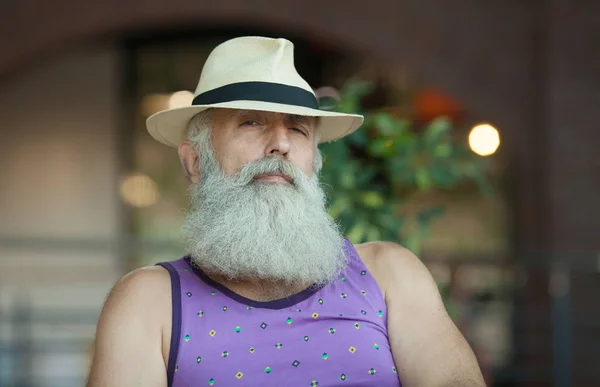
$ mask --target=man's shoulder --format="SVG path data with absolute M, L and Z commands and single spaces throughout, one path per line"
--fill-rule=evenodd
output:
M 408 249 L 394 242 L 382 241 L 375 241 L 354 245 L 359 255 L 370 270 L 397 271 L 401 273 L 405 273 L 419 268 L 422 264 L 418 257 Z
M 148 266 L 144 267 L 141 267 L 130 272 L 125 275 L 118 281 L 112 291 L 116 291 L 131 294 L 140 294 L 140 295 L 152 293 L 161 293 L 164 286 L 170 286 L 170 276 L 167 270 L 161 266 Z
M 406 282 L 422 281 L 429 282 L 431 277 L 429 272 L 418 257 L 408 249 L 394 242 L 378 241 L 355 245 L 357 252 L 379 285 L 385 296 L 392 288 L 408 283 Z
M 136 269 L 128 273 L 118 280 L 112 289 L 104 306 L 103 313 L 110 313 L 113 311 L 136 313 L 142 312 L 147 313 L 152 313 L 157 310 L 158 304 L 162 302 L 167 303 L 170 299 L 171 279 L 167 270 L 159 266 L 149 266 Z M 130 313 L 125 313 L 124 317 Z
M 105 303 L 98 321 L 93 364 L 89 380 L 88 386 L 121 385 L 139 385 L 153 385 L 162 384 L 163 375 L 167 373 L 160 368 L 166 365 L 168 357 L 168 343 L 170 339 L 170 275 L 165 269 L 156 266 L 136 269 L 122 277 L 114 286 Z M 124 363 L 131 365 L 124 371 L 114 372 Z M 150 371 L 140 374 L 135 372 L 143 367 L 148 367 Z

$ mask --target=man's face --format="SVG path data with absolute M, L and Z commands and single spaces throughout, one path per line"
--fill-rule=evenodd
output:
M 211 113 L 212 125 L 212 141 L 215 157 L 226 175 L 235 175 L 245 164 L 270 156 L 278 156 L 284 158 L 298 168 L 308 177 L 312 176 L 316 149 L 315 143 L 315 119 L 311 117 L 304 117 L 278 113 L 247 110 L 216 109 Z M 269 181 L 287 183 L 284 177 L 272 175 L 257 176 L 257 181 Z
M 273 281 L 288 284 L 323 284 L 333 279 L 345 264 L 343 240 L 336 223 L 327 213 L 325 193 L 319 185 L 317 172 L 320 168 L 321 158 L 317 152 L 313 122 L 294 123 L 291 117 L 273 113 L 238 111 L 211 111 L 211 122 L 193 121 L 199 131 L 180 145 L 180 155 L 192 183 L 189 190 L 191 206 L 183 225 L 182 238 L 194 263 L 209 273 L 220 275 L 232 280 Z

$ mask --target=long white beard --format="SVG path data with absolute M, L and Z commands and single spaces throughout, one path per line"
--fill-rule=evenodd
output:
M 268 157 L 245 165 L 236 176 L 226 176 L 215 159 L 207 135 L 201 134 L 206 137 L 197 144 L 201 153 L 201 183 L 194 185 L 190 188 L 191 209 L 184 220 L 182 235 L 187 251 L 194 263 L 207 273 L 223 276 L 229 280 L 274 281 L 288 285 L 307 284 L 323 285 L 335 278 L 346 265 L 343 240 L 337 225 L 327 212 L 324 192 L 319 185 L 317 175 L 309 178 L 292 164 L 279 157 Z M 253 181 L 258 174 L 280 172 L 293 179 L 294 184 L 267 183 Z

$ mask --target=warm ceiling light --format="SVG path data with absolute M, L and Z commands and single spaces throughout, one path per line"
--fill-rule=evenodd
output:
M 129 175 L 123 179 L 120 189 L 121 196 L 124 201 L 130 205 L 136 207 L 147 207 L 155 204 L 158 199 L 158 188 L 155 182 L 148 175 L 137 173 Z
M 496 152 L 500 144 L 500 138 L 498 130 L 489 124 L 481 124 L 472 128 L 472 129 L 469 135 L 469 146 L 473 152 L 481 156 L 489 156 Z

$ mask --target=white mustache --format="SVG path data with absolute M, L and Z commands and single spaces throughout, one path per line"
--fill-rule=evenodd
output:
M 235 178 L 235 182 L 240 185 L 246 185 L 251 184 L 258 175 L 279 173 L 289 178 L 294 186 L 298 185 L 300 181 L 308 177 L 297 167 L 290 162 L 278 156 L 269 156 L 244 165 Z

